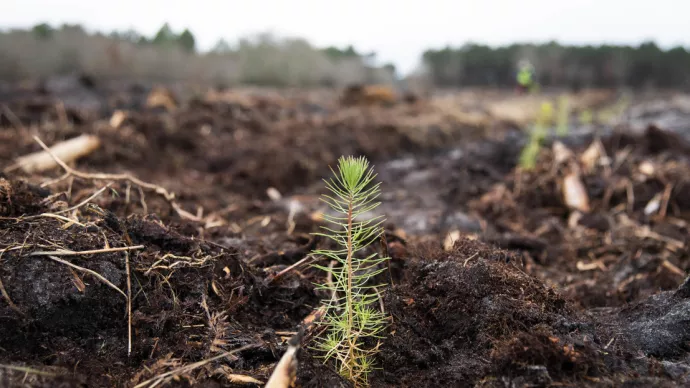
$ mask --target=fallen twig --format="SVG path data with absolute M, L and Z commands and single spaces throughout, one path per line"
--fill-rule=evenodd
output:
M 121 294 L 126 298 L 128 297 L 124 292 L 101 275 L 94 271 L 83 267 L 81 267 L 67 261 L 61 259 L 52 255 L 46 255 L 46 257 L 58 262 L 69 266 L 76 269 L 90 274 L 94 276 L 103 282 L 110 287 L 117 291 Z
M 52 184 L 72 176 L 84 179 L 97 180 L 104 180 L 125 181 L 150 190 L 164 197 L 178 214 L 182 218 L 198 222 L 203 220 L 199 217 L 194 215 L 181 208 L 181 207 L 175 200 L 175 194 L 160 186 L 143 181 L 129 174 L 85 173 L 70 167 L 56 155 L 35 135 L 34 139 L 56 163 L 67 172 L 59 178 L 49 182 Z
M 57 376 L 57 374 L 49 372 L 42 371 L 35 369 L 27 367 L 23 367 L 10 365 L 0 364 L 0 368 L 4 368 L 4 369 L 16 371 L 23 372 L 27 374 L 32 374 L 52 377 Z
M 92 200 L 99 196 L 100 194 L 112 185 L 112 181 L 111 183 L 109 183 L 104 187 L 95 192 L 95 193 L 83 201 L 78 204 L 67 209 L 56 212 L 55 214 L 68 213 L 72 211 L 80 208 L 88 203 Z
M 3 283 L 1 277 L 0 279 L 0 292 L 7 302 L 10 308 L 16 312 L 22 315 L 26 314 L 14 304 L 6 290 Z M 14 247 L 12 248 L 6 248 L 0 251 L 0 258 L 1 260 L 5 252 L 12 249 L 17 249 L 22 247 Z
M 131 293 L 132 295 L 131 286 L 130 259 L 129 251 L 125 251 L 125 263 L 127 278 L 127 304 L 128 326 L 128 358 L 131 354 L 132 348 L 132 300 Z
M 53 251 L 39 251 L 33 252 L 28 256 L 45 256 L 49 255 L 58 256 L 74 256 L 95 254 L 102 253 L 107 253 L 127 251 L 137 250 L 146 248 L 144 245 L 138 245 L 136 246 L 118 247 L 101 249 L 82 251 L 71 251 L 67 250 Z
M 25 128 L 21 121 L 7 105 L 3 104 L 2 105 L 2 110 L 4 114 L 12 124 L 17 130 L 25 130 Z
M 659 213 L 658 213 L 661 218 L 665 218 L 667 213 L 671 195 L 673 187 L 674 186 L 670 184 L 666 184 L 662 197 L 662 201 L 660 207 Z
M 164 188 L 160 186 L 142 181 L 137 178 L 127 174 L 84 173 L 70 167 L 56 155 L 36 136 L 33 136 L 34 140 L 38 142 L 41 147 L 69 174 L 83 179 L 106 180 L 122 180 L 127 181 L 154 191 L 170 201 L 172 201 L 175 197 L 174 193 L 171 193 Z
M 166 379 L 170 379 L 177 375 L 190 372 L 193 370 L 212 362 L 229 356 L 239 352 L 260 346 L 257 344 L 250 344 L 231 351 L 225 352 L 217 356 L 174 369 L 174 370 L 164 373 L 145 381 L 135 386 L 134 388 L 141 388 L 147 386 L 151 388 L 163 383 Z
M 14 304 L 9 295 L 6 291 L 3 284 L 1 278 L 0 281 L 0 292 L 7 302 L 10 308 L 12 309 L 16 312 L 22 314 L 20 315 L 24 315 L 24 313 Z
M 52 213 L 43 213 L 36 216 L 37 217 L 43 217 L 52 218 L 67 222 L 68 223 L 75 224 L 83 227 L 87 226 L 73 219 L 56 214 Z M 27 217 L 23 219 L 30 219 L 34 217 L 32 217 Z M 21 218 L 17 219 L 21 221 Z
M 667 269 L 681 277 L 685 277 L 686 275 L 685 271 L 684 271 L 676 266 L 666 259 L 664 259 L 662 263 L 662 266 Z
M 307 255 L 302 259 L 294 263 L 288 267 L 284 269 L 278 273 L 273 277 L 270 279 L 270 283 L 275 281 L 279 278 L 283 276 L 294 269 L 303 264 L 310 259 L 314 259 L 312 255 Z
M 648 225 L 644 225 L 635 229 L 635 236 L 642 238 L 649 238 L 666 243 L 666 249 L 673 251 L 677 251 L 683 249 L 684 245 L 684 242 L 677 240 L 673 238 L 664 236 L 658 233 L 651 230 Z

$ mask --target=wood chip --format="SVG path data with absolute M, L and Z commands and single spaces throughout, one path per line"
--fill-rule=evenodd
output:
M 593 262 L 587 263 L 582 262 L 584 261 L 578 261 L 576 264 L 577 269 L 580 271 L 589 271 L 597 269 L 604 271 L 606 270 L 606 268 L 601 261 L 598 260 Z
M 100 145 L 100 141 L 98 137 L 85 134 L 59 143 L 50 148 L 51 152 L 64 163 L 68 164 L 95 151 Z M 17 166 L 27 173 L 35 173 L 49 170 L 58 166 L 54 158 L 47 151 L 41 151 L 20 157 L 16 160 Z
M 655 213 L 660 209 L 661 205 L 661 200 L 662 196 L 661 193 L 657 193 L 647 204 L 644 209 L 644 214 L 648 216 L 653 214 Z
M 126 119 L 127 118 L 127 114 L 125 111 L 121 110 L 116 110 L 111 117 L 109 122 L 112 127 L 115 128 L 119 128 Z
M 589 200 L 587 192 L 584 185 L 581 180 L 579 174 L 571 172 L 564 178 L 563 185 L 563 191 L 564 201 L 569 208 L 580 211 L 585 213 L 590 211 Z
M 573 158 L 573 152 L 569 148 L 559 141 L 555 141 L 552 147 L 552 151 L 554 155 L 554 160 L 557 165 L 559 165 Z
M 685 272 L 667 260 L 665 259 L 662 264 L 663 266 L 672 272 L 682 277 L 686 276 Z
M 655 168 L 652 162 L 648 161 L 642 161 L 638 167 L 638 168 L 640 172 L 641 173 L 649 177 L 653 176 L 655 171 Z
M 263 382 L 254 378 L 250 376 L 237 374 L 225 374 L 225 376 L 229 381 L 233 383 L 250 384 L 259 384 L 259 385 L 263 384 Z
M 281 199 L 282 198 L 282 194 L 275 188 L 271 187 L 269 187 L 266 192 L 268 197 L 273 201 L 277 201 Z
M 461 238 L 461 232 L 458 230 L 454 230 L 452 231 L 451 231 L 447 234 L 443 244 L 445 252 L 446 251 L 450 251 L 452 250 L 455 243 L 457 241 Z
M 580 156 L 580 161 L 582 164 L 584 171 L 592 171 L 597 165 L 604 154 L 602 147 L 599 141 L 593 141 L 590 145 Z

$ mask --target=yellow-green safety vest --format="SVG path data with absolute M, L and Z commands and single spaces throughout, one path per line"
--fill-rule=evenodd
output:
M 530 84 L 532 80 L 531 81 L 532 76 L 531 72 L 529 69 L 523 68 L 518 73 L 517 80 L 520 85 L 526 86 Z

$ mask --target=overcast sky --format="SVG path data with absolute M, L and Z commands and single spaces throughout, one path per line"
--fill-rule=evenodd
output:
M 423 50 L 474 41 L 493 45 L 527 41 L 545 41 L 553 39 L 563 43 L 624 43 L 635 44 L 651 38 L 664 47 L 680 44 L 690 48 L 690 1 L 686 0 L 440 0 L 347 0 L 335 1 L 313 0 L 190 0 L 184 1 L 160 0 L 4 0 L 0 17 L 0 28 L 27 27 L 44 21 L 56 25 L 64 23 L 79 23 L 91 30 L 112 31 L 132 28 L 150 37 L 166 21 L 177 31 L 188 28 L 193 32 L 201 49 L 210 49 L 221 36 L 232 43 L 239 37 L 260 32 L 271 31 L 277 34 L 302 37 L 319 46 L 353 44 L 359 51 L 376 51 L 381 62 L 393 61 L 405 73 L 415 67 Z

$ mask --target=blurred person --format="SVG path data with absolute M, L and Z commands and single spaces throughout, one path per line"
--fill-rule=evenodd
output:
M 529 92 L 535 89 L 535 84 L 535 71 L 533 65 L 527 60 L 523 59 L 518 62 L 516 79 L 517 83 L 517 93 L 521 95 Z

